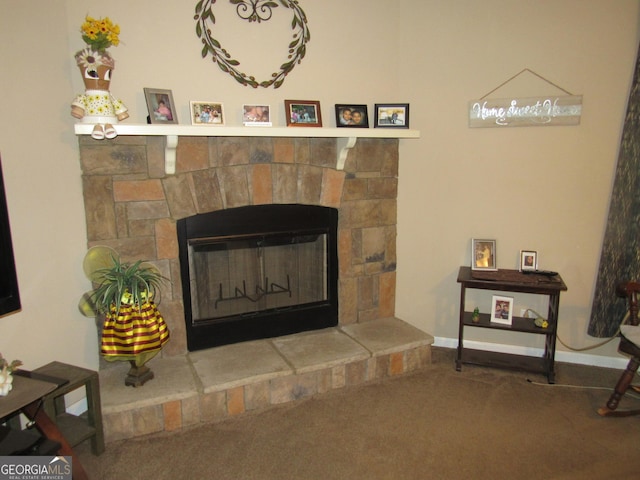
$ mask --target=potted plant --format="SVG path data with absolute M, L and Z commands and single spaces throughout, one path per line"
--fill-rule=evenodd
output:
M 79 305 L 81 312 L 87 316 L 93 316 L 102 321 L 100 354 L 108 361 L 129 361 L 131 366 L 124 384 L 136 387 L 153 378 L 153 373 L 146 364 L 152 358 L 157 354 L 169 339 L 169 330 L 154 300 L 159 297 L 160 287 L 165 278 L 155 266 L 141 260 L 132 263 L 122 262 L 116 252 L 111 248 L 102 246 L 90 249 L 85 257 L 84 266 L 85 273 L 95 286 L 93 290 L 84 294 Z
M 14 360 L 11 362 L 6 361 L 0 352 L 0 396 L 6 396 L 12 390 L 13 386 L 13 372 L 23 364 L 20 360 Z

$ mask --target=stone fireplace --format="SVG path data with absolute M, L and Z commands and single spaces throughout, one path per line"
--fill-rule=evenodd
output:
M 97 141 L 83 135 L 79 139 L 87 229 L 87 246 L 108 245 L 117 250 L 125 261 L 143 259 L 153 262 L 170 281 L 163 290 L 159 307 L 171 331 L 172 338 L 162 351 L 163 357 L 187 353 L 187 343 L 177 230 L 178 221 L 197 215 L 249 206 L 294 204 L 329 207 L 338 211 L 337 239 L 338 271 L 337 291 L 339 325 L 346 325 L 394 316 L 396 274 L 396 206 L 398 159 L 398 139 L 360 138 L 350 151 L 343 170 L 337 168 L 337 140 L 333 138 L 225 137 L 181 136 L 177 150 L 176 172 L 172 175 L 165 174 L 164 136 L 121 136 L 109 141 Z

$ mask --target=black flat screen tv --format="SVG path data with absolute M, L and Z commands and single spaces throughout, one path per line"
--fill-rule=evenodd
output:
M 10 227 L 2 169 L 2 164 L 0 159 L 0 317 L 18 311 L 22 308 L 21 307 L 18 284 L 13 251 Z

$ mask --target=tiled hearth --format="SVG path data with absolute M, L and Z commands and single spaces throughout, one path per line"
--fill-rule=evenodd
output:
M 146 260 L 154 263 L 171 282 L 163 291 L 159 307 L 171 332 L 171 340 L 152 362 L 157 378 L 138 390 L 128 389 L 125 396 L 137 397 L 123 400 L 118 393 L 123 387 L 111 377 L 123 377 L 123 363 L 100 372 L 108 441 L 178 427 L 260 408 L 309 395 L 411 371 L 428 363 L 431 337 L 395 318 L 396 258 L 396 207 L 398 164 L 398 139 L 360 138 L 351 149 L 343 169 L 339 169 L 336 138 L 242 137 L 179 137 L 175 175 L 165 173 L 165 137 L 137 135 L 99 141 L 83 135 L 79 137 L 88 246 L 109 245 L 119 252 L 123 261 Z M 197 214 L 235 207 L 276 203 L 318 205 L 338 209 L 339 325 L 329 338 L 351 345 L 355 354 L 343 357 L 339 347 L 337 358 L 321 358 L 304 369 L 279 346 L 286 340 L 263 340 L 258 347 L 281 359 L 281 367 L 265 378 L 232 370 L 236 384 L 214 379 L 200 367 L 208 362 L 213 370 L 230 363 L 207 360 L 222 355 L 218 349 L 187 353 L 176 229 L 176 220 Z M 374 324 L 380 326 L 392 343 L 375 342 L 371 348 L 355 334 L 364 330 L 371 337 Z M 255 352 L 252 344 L 221 347 L 226 353 L 246 349 L 243 355 L 250 359 Z M 308 358 L 322 357 L 324 345 L 311 345 L 301 353 Z M 410 330 L 413 334 L 399 341 L 383 323 L 390 322 L 401 332 Z
M 305 399 L 334 390 L 347 388 L 419 370 L 430 364 L 433 337 L 395 318 L 390 318 L 266 340 L 260 340 L 224 346 L 177 356 L 154 359 L 149 364 L 156 377 L 139 388 L 126 387 L 123 380 L 129 365 L 122 363 L 100 372 L 103 420 L 106 443 L 164 431 L 176 431 L 203 423 L 212 423 L 243 414 L 254 414 L 286 403 Z

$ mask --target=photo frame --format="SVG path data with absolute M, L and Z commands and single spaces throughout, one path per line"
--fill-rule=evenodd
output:
M 148 88 L 143 88 L 149 115 L 147 118 L 149 124 L 178 124 L 176 109 L 171 90 L 164 89 Z
M 409 103 L 400 103 L 398 104 L 375 104 L 375 119 L 374 128 L 409 128 Z
M 223 104 L 219 102 L 203 101 L 191 101 L 190 103 L 191 121 L 192 125 L 215 126 L 221 126 L 225 124 L 225 120 Z
M 471 246 L 471 266 L 472 270 L 497 271 L 497 263 L 496 240 L 490 239 L 472 239 Z
M 538 257 L 536 251 L 528 250 L 520 250 L 520 266 L 519 271 L 533 271 L 537 270 L 538 266 Z
M 512 325 L 513 311 L 513 305 L 514 301 L 513 297 L 494 295 L 492 298 L 492 305 L 490 317 L 491 322 L 509 325 Z
M 285 100 L 285 110 L 287 126 L 308 127 L 322 127 L 322 121 L 320 105 L 320 101 L 289 100 Z
M 248 126 L 272 126 L 271 115 L 271 110 L 269 105 L 255 104 L 245 104 L 242 111 L 243 125 Z
M 336 104 L 335 106 L 336 126 L 346 128 L 369 128 L 368 110 L 366 105 L 340 104 Z

